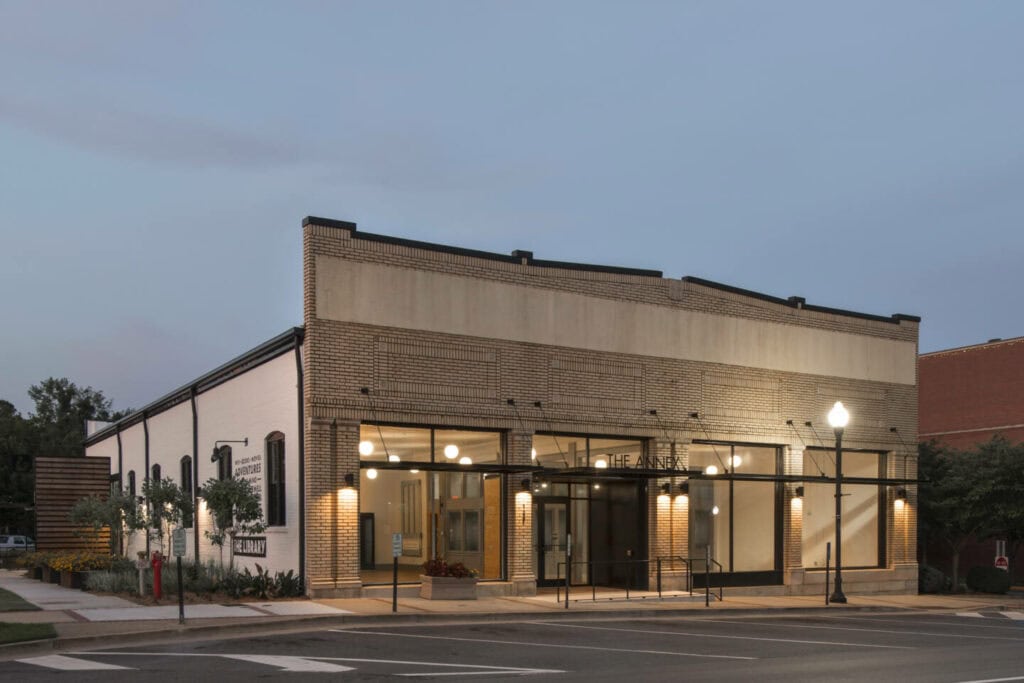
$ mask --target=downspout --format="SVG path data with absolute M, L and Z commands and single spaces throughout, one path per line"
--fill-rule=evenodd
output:
M 148 426 L 148 413 L 143 410 L 144 444 L 144 459 L 145 463 L 144 478 L 144 483 L 150 482 L 150 446 Z M 146 553 L 148 558 L 151 554 L 150 545 L 150 536 L 148 528 L 146 531 Z M 147 495 L 146 505 L 149 509 L 149 501 Z
M 124 489 L 123 456 L 123 452 L 121 434 L 121 426 L 118 422 L 116 433 L 117 445 L 118 475 L 119 491 L 123 493 Z M 118 535 L 118 549 L 119 555 L 124 556 L 124 536 L 123 529 Z
M 304 376 L 301 353 L 300 338 L 298 331 L 295 332 L 295 352 L 297 379 L 298 445 L 298 485 L 299 507 L 299 545 L 298 574 L 305 582 L 305 559 L 306 555 L 305 538 L 305 485 L 304 428 Z
M 199 520 L 198 497 L 199 484 L 198 479 L 198 465 L 199 461 L 198 450 L 198 417 L 196 397 L 196 388 L 194 384 L 190 389 L 190 400 L 192 412 L 192 450 L 193 454 L 192 465 L 193 470 L 192 477 L 192 496 L 194 509 L 193 514 L 194 558 L 195 566 L 199 568 L 199 551 L 200 547 L 199 536 Z

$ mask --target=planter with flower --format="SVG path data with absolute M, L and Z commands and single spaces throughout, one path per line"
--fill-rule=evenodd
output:
M 421 577 L 420 597 L 427 599 L 440 600 L 475 600 L 478 571 L 474 569 L 470 569 L 460 562 L 450 564 L 443 560 L 435 558 L 426 562 L 422 565 L 424 571 Z
M 112 558 L 108 555 L 85 551 L 77 551 L 58 554 L 50 560 L 49 564 L 51 571 L 59 572 L 59 582 L 64 587 L 81 589 L 85 584 L 85 578 L 89 571 L 109 569 Z

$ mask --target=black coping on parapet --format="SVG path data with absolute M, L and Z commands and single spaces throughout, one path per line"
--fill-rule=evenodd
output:
M 235 376 L 236 372 L 241 369 L 248 370 L 291 350 L 303 341 L 305 330 L 302 325 L 291 329 L 253 348 L 182 386 L 168 393 L 86 437 L 83 443 L 90 445 L 106 438 L 117 431 L 118 426 L 123 428 L 139 422 L 145 417 L 151 417 L 189 399 L 191 390 L 195 388 L 197 393 L 201 393 Z
M 350 230 L 353 238 L 425 250 L 515 264 L 521 264 L 523 255 L 528 254 L 527 261 L 531 266 L 646 277 L 663 278 L 663 272 L 656 270 L 642 269 L 533 259 L 532 252 L 518 250 L 511 255 L 459 247 L 357 231 L 355 223 L 309 216 L 303 220 L 303 227 L 311 224 Z
M 786 299 L 758 292 L 716 282 L 693 276 L 684 276 L 683 281 L 744 296 L 803 310 L 813 311 L 896 324 L 902 321 L 915 322 L 920 323 L 921 317 L 898 313 L 891 316 L 884 316 L 810 304 L 806 304 L 803 297 L 790 297 Z

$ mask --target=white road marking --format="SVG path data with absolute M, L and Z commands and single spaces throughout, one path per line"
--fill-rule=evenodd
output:
M 991 679 L 987 679 L 968 681 L 963 681 L 958 683 L 999 683 L 1011 681 L 1019 681 L 1024 680 L 1024 676 L 1018 676 L 1012 677 Z
M 321 672 L 336 673 L 352 671 L 352 667 L 309 659 L 297 656 L 247 655 L 219 655 L 225 658 L 253 662 L 279 668 L 283 671 L 290 672 Z
M 21 663 L 39 666 L 54 669 L 66 671 L 109 670 L 127 670 L 130 668 L 121 666 L 96 662 L 88 660 L 59 655 L 49 655 L 39 657 L 22 659 L 16 660 Z
M 551 674 L 566 673 L 562 670 L 522 668 L 520 667 L 441 663 L 420 661 L 316 656 L 297 657 L 293 656 L 270 656 L 235 654 L 152 652 L 95 651 L 86 653 L 70 653 L 104 656 L 154 657 L 160 656 L 177 657 L 194 657 L 213 658 L 220 657 L 242 661 L 251 661 L 278 666 L 277 662 L 261 662 L 261 660 L 305 660 L 310 663 L 316 663 L 309 660 L 318 660 L 322 662 L 342 662 L 409 665 L 427 667 L 442 667 L 475 670 L 470 672 L 430 672 L 430 675 L 502 674 L 506 675 Z M 420 674 L 407 673 L 394 675 L 416 676 L 429 674 L 424 673 Z M 338 667 L 346 671 L 354 670 L 348 667 Z M 301 671 L 314 671 L 308 668 Z M 335 632 L 350 632 L 348 631 L 331 631 Z M 299 669 L 285 669 L 294 671 Z M 326 671 L 324 668 L 317 671 Z
M 965 623 L 961 621 L 951 622 L 935 620 L 943 617 L 956 616 L 952 613 L 944 613 L 940 614 L 913 612 L 913 616 L 930 615 L 931 619 L 912 621 L 906 618 L 896 619 L 889 619 L 870 617 L 827 615 L 815 615 L 815 618 L 828 619 L 835 621 L 865 622 L 891 624 L 913 624 L 931 626 L 943 626 L 964 627 Z M 970 624 L 971 630 L 1005 630 L 1020 633 L 1020 628 L 1012 625 L 1002 626 L 995 624 L 1006 623 L 1001 620 L 988 619 L 981 622 L 975 621 Z M 806 614 L 799 617 L 784 617 L 793 619 L 806 617 Z
M 708 658 L 743 660 L 754 660 L 758 657 L 721 655 L 650 650 L 641 650 L 625 649 L 591 646 L 570 645 L 519 641 L 510 641 L 487 639 L 466 638 L 385 632 L 377 632 L 361 630 L 351 630 L 333 629 L 329 632 L 368 635 L 385 635 L 391 637 L 398 637 L 469 642 L 534 647 L 546 647 L 562 649 L 570 649 L 593 650 L 608 652 L 615 652 Z
M 1016 620 L 1024 620 L 1024 612 L 1014 611 L 1005 611 L 1000 613 L 1009 619 Z
M 985 615 L 978 612 L 957 612 L 956 616 L 960 617 L 979 618 L 985 618 Z
M 716 634 L 700 633 L 681 631 L 665 631 L 632 629 L 578 625 L 561 622 L 522 622 L 541 626 L 558 627 L 646 634 L 699 637 L 726 639 L 776 642 L 801 644 L 838 645 L 842 646 L 890 649 L 915 649 L 910 647 L 900 646 L 868 644 L 837 641 L 807 640 L 772 638 Z
M 850 627 L 828 626 L 813 624 L 797 624 L 750 621 L 760 626 L 767 626 L 787 628 L 797 628 L 821 630 L 836 630 L 860 632 L 945 637 L 963 639 L 998 640 L 1017 642 L 1022 642 L 1022 638 L 1013 638 L 996 636 L 970 635 L 959 633 L 952 634 L 902 630 L 854 628 Z M 689 621 L 724 623 L 736 623 L 718 619 L 689 619 Z

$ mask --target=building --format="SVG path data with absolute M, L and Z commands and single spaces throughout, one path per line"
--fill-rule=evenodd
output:
M 304 323 L 88 437 L 87 455 L 109 457 L 123 485 L 136 491 L 145 477 L 172 476 L 190 488 L 214 476 L 248 477 L 263 494 L 268 530 L 237 545 L 238 560 L 302 572 L 314 596 L 352 596 L 391 580 L 394 534 L 402 534 L 398 546 L 401 581 L 416 582 L 421 562 L 436 556 L 478 569 L 484 591 L 523 595 L 570 579 L 574 585 L 652 587 L 677 587 L 711 555 L 717 583 L 779 593 L 823 592 L 826 544 L 834 538 L 835 439 L 825 417 L 835 400 L 844 401 L 852 416 L 844 435 L 843 561 L 846 592 L 915 592 L 917 587 L 915 486 L 905 504 L 895 491 L 916 473 L 901 440 L 916 444 L 918 317 L 876 316 L 809 305 L 800 297 L 781 299 L 694 278 L 668 279 L 656 271 L 545 261 L 524 250 L 502 255 L 363 233 L 353 223 L 309 217 L 303 223 Z M 190 539 L 190 556 L 217 557 L 204 536 L 210 520 L 200 500 Z
M 1011 339 L 993 339 L 986 343 L 923 354 L 919 356 L 919 436 L 921 441 L 935 441 L 954 449 L 969 450 L 1000 435 L 1016 445 L 1024 440 L 1024 394 L 1020 391 L 1024 383 L 1024 336 Z M 996 539 L 972 540 L 959 554 L 958 576 L 965 576 L 970 567 L 991 565 L 998 554 Z M 948 569 L 952 560 L 949 548 L 938 542 L 922 543 L 921 551 L 927 553 L 928 562 L 944 570 Z M 1015 581 L 1024 576 L 1020 560 L 1024 553 L 1018 553 L 1009 563 Z
M 998 433 L 1014 443 L 1024 440 L 1024 360 L 1024 337 L 1005 340 L 994 339 L 982 344 L 922 354 L 919 359 L 919 434 L 921 441 L 936 440 L 955 448 L 966 449 L 991 440 Z

